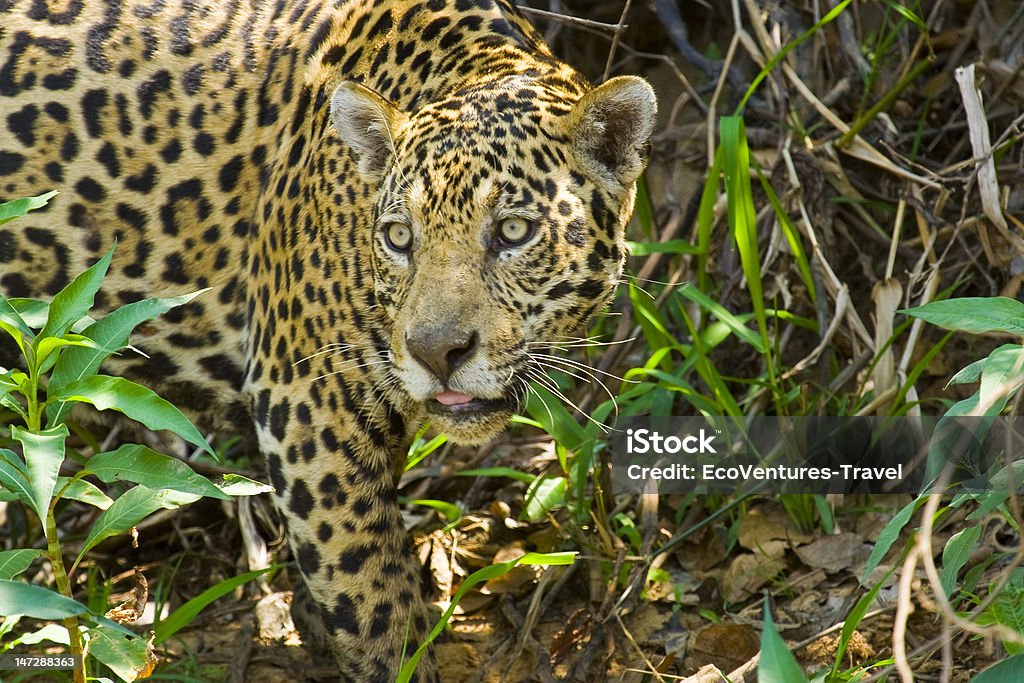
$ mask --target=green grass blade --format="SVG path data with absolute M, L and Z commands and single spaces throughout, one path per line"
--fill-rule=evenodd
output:
M 468 591 L 478 584 L 504 575 L 520 564 L 549 566 L 573 564 L 576 553 L 564 552 L 562 553 L 529 553 L 519 558 L 496 564 L 478 570 L 465 579 L 453 596 L 450 604 L 425 640 L 403 665 L 397 679 L 397 683 L 409 683 L 420 660 L 428 647 L 444 629 L 461 600 Z
M 189 625 L 200 612 L 217 599 L 232 592 L 240 586 L 266 573 L 279 569 L 282 565 L 273 565 L 266 568 L 247 572 L 220 582 L 182 605 L 173 612 L 155 628 L 154 643 L 158 645 L 163 643 L 183 628 Z

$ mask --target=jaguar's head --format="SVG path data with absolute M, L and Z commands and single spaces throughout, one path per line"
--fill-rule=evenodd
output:
M 479 443 L 499 432 L 527 394 L 529 382 L 545 372 L 532 354 L 544 352 L 549 344 L 584 329 L 591 316 L 606 305 L 619 279 L 625 255 L 624 228 L 632 212 L 636 179 L 642 171 L 656 112 L 655 94 L 643 79 L 616 77 L 579 98 L 518 75 L 463 91 L 407 114 L 368 88 L 351 82 L 339 85 L 331 100 L 331 116 L 337 130 L 357 158 L 359 171 L 378 192 L 374 217 L 373 260 L 376 297 L 391 323 L 390 371 L 405 392 L 424 407 L 434 425 L 459 443 Z

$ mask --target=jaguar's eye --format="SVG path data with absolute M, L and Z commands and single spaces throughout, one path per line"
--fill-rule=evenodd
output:
M 512 247 L 520 245 L 528 241 L 536 232 L 536 223 L 519 217 L 512 217 L 505 220 L 500 224 L 497 237 L 499 245 L 503 247 Z
M 395 251 L 400 252 L 407 252 L 411 248 L 413 237 L 412 231 L 409 226 L 403 223 L 395 222 L 391 222 L 386 225 L 384 230 L 385 238 L 388 246 Z

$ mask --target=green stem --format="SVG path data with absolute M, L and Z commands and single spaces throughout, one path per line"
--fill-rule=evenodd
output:
M 880 99 L 873 107 L 851 124 L 850 129 L 842 135 L 836 144 L 841 149 L 850 145 L 856 135 L 892 103 L 903 91 L 909 85 L 928 68 L 933 64 L 933 60 L 929 58 L 921 61 L 897 84 Z
M 58 590 L 61 594 L 69 598 L 73 598 L 70 580 L 64 566 L 62 554 L 57 533 L 55 518 L 52 507 L 47 511 L 46 526 L 46 533 L 48 548 L 48 556 L 54 575 Z M 76 615 L 63 619 L 63 623 L 69 634 L 70 653 L 75 657 L 74 683 L 86 683 L 86 677 L 84 665 L 83 645 Z

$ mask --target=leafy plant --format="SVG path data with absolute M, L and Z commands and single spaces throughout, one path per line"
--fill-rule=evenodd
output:
M 0 602 L 6 614 L 2 629 L 9 632 L 22 617 L 61 622 L 67 634 L 61 635 L 50 625 L 15 639 L 0 649 L 47 640 L 66 644 L 75 658 L 74 681 L 85 682 L 91 658 L 99 661 L 125 682 L 135 680 L 151 671 L 156 659 L 147 640 L 73 599 L 72 578 L 89 551 L 105 539 L 126 532 L 158 509 L 173 509 L 205 497 L 229 499 L 231 495 L 251 495 L 268 491 L 269 487 L 233 474 L 216 484 L 179 460 L 133 443 L 74 462 L 66 462 L 69 414 L 74 403 L 89 403 L 99 410 L 115 410 L 153 430 L 167 430 L 215 457 L 216 453 L 181 411 L 146 388 L 122 378 L 99 374 L 100 365 L 112 354 L 127 345 L 130 332 L 138 325 L 190 300 L 202 292 L 171 298 L 155 298 L 127 304 L 95 320 L 87 317 L 115 251 L 113 247 L 100 260 L 69 283 L 49 301 L 0 298 L 0 329 L 14 341 L 24 361 L 24 369 L 0 369 L 0 403 L 24 423 L 5 427 L 13 441 L 21 445 L 21 453 L 0 447 L 0 500 L 19 501 L 36 516 L 46 541 L 46 549 L 22 548 L 0 552 Z M 67 567 L 56 515 L 58 504 L 72 500 L 101 509 L 71 565 Z M 56 590 L 15 580 L 41 558 L 45 558 L 53 573 Z M 0 223 L 44 205 L 53 193 L 0 205 Z M 132 484 L 119 495 L 109 495 L 94 482 Z

